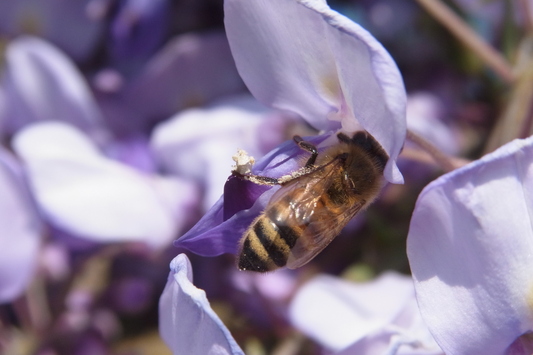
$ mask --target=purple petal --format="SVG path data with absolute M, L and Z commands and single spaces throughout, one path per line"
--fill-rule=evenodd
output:
M 21 37 L 9 44 L 6 53 L 6 65 L 2 83 L 6 98 L 4 117 L 9 132 L 13 133 L 25 124 L 36 121 L 49 120 L 57 120 L 71 123 L 82 129 L 98 136 L 103 132 L 101 126 L 102 120 L 101 114 L 88 87 L 80 73 L 71 61 L 64 54 L 48 43 L 35 37 Z
M 362 128 L 369 132 L 378 140 L 391 158 L 385 169 L 385 176 L 390 182 L 401 183 L 403 179 L 395 163 L 404 142 L 406 129 L 405 116 L 406 95 L 401 76 L 395 63 L 383 47 L 365 30 L 345 17 L 330 9 L 323 0 L 227 0 L 225 4 L 225 23 L 229 41 L 240 74 L 255 97 L 266 105 L 298 113 L 317 129 L 333 129 L 341 127 L 349 132 Z M 340 121 L 340 125 L 331 121 Z
M 190 183 L 176 178 L 166 178 L 142 173 L 124 165 L 101 156 L 95 145 L 81 132 L 71 126 L 57 122 L 32 125 L 18 133 L 13 140 L 14 149 L 25 162 L 33 193 L 41 209 L 52 224 L 69 233 L 87 239 L 98 242 L 131 241 L 142 241 L 153 247 L 160 247 L 166 245 L 190 219 L 198 200 L 198 193 L 196 187 Z
M 533 280 L 533 234 L 531 220 L 533 209 L 533 137 L 525 140 L 516 140 L 475 162 L 443 176 L 427 186 L 419 196 L 411 222 L 407 248 L 421 312 L 433 335 L 445 352 L 451 354 L 503 354 L 520 335 L 533 330 L 531 319 Z
M 170 264 L 171 270 L 168 281 L 159 303 L 159 330 L 162 338 L 171 349 L 174 355 L 205 354 L 244 354 L 220 319 L 211 308 L 204 291 L 195 287 L 192 283 L 192 271 L 190 262 L 184 254 L 179 254 Z
M 178 111 L 191 106 L 200 106 L 218 97 L 243 91 L 244 86 L 237 73 L 225 36 L 221 33 L 210 33 L 202 35 L 187 34 L 174 39 L 152 58 L 141 75 L 136 78 L 124 94 L 126 104 L 130 106 L 133 110 L 150 120 L 160 120 L 168 117 Z
M 4 149 L 0 147 L 0 244 L 4 246 L 0 250 L 0 303 L 8 302 L 16 298 L 24 291 L 31 280 L 37 264 L 41 227 L 40 223 L 26 187 L 23 183 L 23 179 L 15 161 Z
M 109 39 L 109 52 L 114 62 L 121 64 L 126 71 L 131 71 L 144 64 L 144 60 L 150 56 L 161 44 L 164 40 L 167 30 L 169 15 L 170 5 L 168 0 L 126 0 L 118 3 L 115 16 L 112 21 Z
M 258 185 L 236 178 L 229 178 L 225 186 L 224 195 L 202 218 L 193 228 L 175 242 L 175 246 L 182 247 L 202 256 L 214 256 L 226 253 L 236 254 L 238 251 L 239 241 L 250 224 L 264 209 L 272 196 L 279 188 Z M 300 167 L 298 163 L 307 152 L 302 151 L 292 140 L 284 143 L 261 159 L 255 164 L 252 171 L 254 174 L 275 177 L 280 177 L 295 171 Z M 305 139 L 320 147 L 320 143 L 327 142 L 330 135 L 323 135 Z

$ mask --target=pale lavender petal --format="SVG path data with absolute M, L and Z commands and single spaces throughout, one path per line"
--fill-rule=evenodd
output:
M 220 33 L 209 33 L 203 35 L 189 34 L 178 37 L 172 40 L 148 62 L 145 69 L 132 83 L 124 94 L 125 103 L 139 114 L 150 120 L 161 120 L 187 107 L 200 106 L 218 97 L 241 92 L 244 88 L 242 81 L 239 77 L 224 34 Z
M 211 308 L 204 291 L 195 287 L 192 283 L 192 271 L 190 263 L 185 254 L 180 254 L 172 261 L 170 266 L 171 270 L 168 281 L 159 303 L 159 331 L 163 339 L 171 349 L 174 355 L 207 354 L 219 355 L 228 354 L 244 354 L 220 319 Z
M 256 98 L 267 105 L 298 113 L 317 129 L 332 129 L 341 127 L 346 130 L 352 131 L 363 128 L 372 134 L 381 144 L 391 157 L 384 172 L 387 180 L 397 183 L 404 181 L 395 163 L 404 141 L 406 128 L 405 117 L 406 94 L 398 68 L 386 50 L 365 30 L 345 17 L 330 9 L 323 0 L 227 0 L 225 4 L 225 23 L 229 41 L 240 74 Z
M 525 140 L 516 140 L 477 161 L 443 176 L 427 186 L 420 195 L 411 221 L 407 249 L 422 315 L 438 343 L 448 354 L 503 354 L 520 335 L 533 330 L 533 272 L 533 233 L 531 224 L 533 207 L 533 136 Z
M 371 282 L 358 284 L 349 282 L 330 276 L 320 275 L 307 282 L 296 294 L 290 305 L 289 314 L 292 323 L 300 330 L 330 350 L 339 351 L 350 346 L 365 348 L 364 343 L 368 337 L 388 336 L 380 340 L 388 339 L 388 343 L 382 344 L 386 349 L 394 346 L 393 342 L 403 339 L 404 343 L 408 343 L 407 339 L 415 339 L 419 342 L 427 340 L 421 334 L 420 330 L 425 331 L 427 337 L 427 329 L 415 320 L 421 318 L 415 306 L 414 290 L 411 278 L 393 273 L 387 273 Z M 362 344 L 351 345 L 357 342 Z
M 173 174 L 191 178 L 198 182 L 204 187 L 205 193 L 203 206 L 205 210 L 214 205 L 222 194 L 225 182 L 231 171 L 231 166 L 235 164 L 232 159 L 238 149 L 244 149 L 250 156 L 261 157 L 281 143 L 286 139 L 286 130 L 297 122 L 295 117 L 265 107 L 249 95 L 226 98 L 203 108 L 196 108 L 182 111 L 170 119 L 159 124 L 154 130 L 151 140 L 151 145 L 155 154 L 164 170 Z
M 35 37 L 20 37 L 9 44 L 6 51 L 6 65 L 3 77 L 2 84 L 6 98 L 6 105 L 3 118 L 9 132 L 12 133 L 27 123 L 45 120 L 57 120 L 71 123 L 92 134 L 99 136 L 102 132 L 102 119 L 101 114 L 89 89 L 81 74 L 68 57 L 52 45 Z
M 91 19 L 87 13 L 87 6 L 94 0 L 64 1 L 19 0 L 15 1 L 0 1 L 0 31 L 12 37 L 24 34 L 33 34 L 52 42 L 76 60 L 83 60 L 93 52 L 104 27 L 104 22 Z
M 13 144 L 14 149 L 25 162 L 32 190 L 40 208 L 48 220 L 54 225 L 71 234 L 97 242 L 142 241 L 153 247 L 160 247 L 168 244 L 189 220 L 198 202 L 198 192 L 194 184 L 175 178 L 165 178 L 149 174 L 145 174 L 102 156 L 94 144 L 81 132 L 71 126 L 57 122 L 35 124 L 21 131 L 14 137 Z
M 3 245 L 0 249 L 0 303 L 9 302 L 23 293 L 32 278 L 38 261 L 38 252 L 40 241 L 41 225 L 34 207 L 30 199 L 29 192 L 23 182 L 23 178 L 15 160 L 0 146 L 0 245 Z

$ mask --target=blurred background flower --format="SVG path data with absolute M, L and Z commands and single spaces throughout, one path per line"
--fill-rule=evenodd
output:
M 439 314 L 426 300 L 420 316 L 409 279 L 412 267 L 420 299 L 426 299 L 424 286 L 411 250 L 407 259 L 406 242 L 411 218 L 418 195 L 428 183 L 470 159 L 476 159 L 515 139 L 532 135 L 531 112 L 533 86 L 531 1 L 329 0 L 329 10 L 321 1 L 279 0 L 271 11 L 289 32 L 252 16 L 254 3 L 231 0 L 22 0 L 0 2 L 0 297 L 0 353 L 5 354 L 189 354 L 209 348 L 220 353 L 273 354 L 441 354 L 425 323 L 445 352 L 449 326 L 440 329 Z M 250 206 L 257 213 L 269 200 L 262 187 L 243 187 L 235 178 L 227 181 L 237 149 L 244 149 L 258 160 L 255 168 L 276 174 L 294 170 L 302 153 L 290 138 L 297 133 L 319 143 L 330 133 L 321 130 L 353 125 L 356 121 L 381 139 L 397 165 L 389 170 L 389 181 L 399 182 L 403 175 L 404 185 L 387 184 L 376 203 L 350 223 L 329 247 L 303 268 L 258 275 L 237 271 L 233 256 L 218 254 L 232 252 L 253 216 L 236 222 L 227 218 Z M 527 351 L 530 326 L 509 327 L 510 351 Z M 361 60 L 346 37 L 373 38 L 369 47 L 377 57 Z M 229 233 L 217 229 L 217 238 L 190 240 L 226 220 L 230 223 Z M 312 15 L 287 19 L 280 9 L 293 10 L 303 3 Z M 415 217 L 416 224 L 431 231 L 430 219 Z M 403 144 L 405 127 L 418 136 Z M 315 41 L 298 42 L 299 35 L 315 35 Z M 292 54 L 271 49 L 290 46 Z M 198 252 L 176 257 L 187 248 Z M 480 265 L 473 251 L 471 265 Z M 220 200 L 225 188 L 234 191 Z M 445 255 L 429 261 L 447 260 Z

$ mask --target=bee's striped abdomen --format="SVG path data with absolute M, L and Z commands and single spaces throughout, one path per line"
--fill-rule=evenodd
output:
M 301 230 L 285 225 L 280 225 L 275 222 L 279 216 L 278 212 L 275 208 L 271 208 L 255 220 L 246 233 L 244 239 L 238 265 L 241 270 L 250 270 L 262 272 L 269 271 L 286 265 L 290 250 L 294 245 L 299 237 Z

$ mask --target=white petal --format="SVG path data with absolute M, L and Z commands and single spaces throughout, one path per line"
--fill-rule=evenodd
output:
M 16 134 L 13 142 L 14 150 L 25 160 L 31 185 L 36 199 L 42 211 L 52 223 L 70 233 L 99 242 L 128 241 L 143 241 L 154 247 L 159 247 L 167 244 L 175 237 L 179 227 L 179 213 L 187 215 L 197 198 L 196 188 L 191 184 L 177 179 L 165 178 L 141 173 L 129 167 L 100 156 L 94 145 L 82 133 L 71 126 L 57 122 L 51 122 L 32 125 Z

